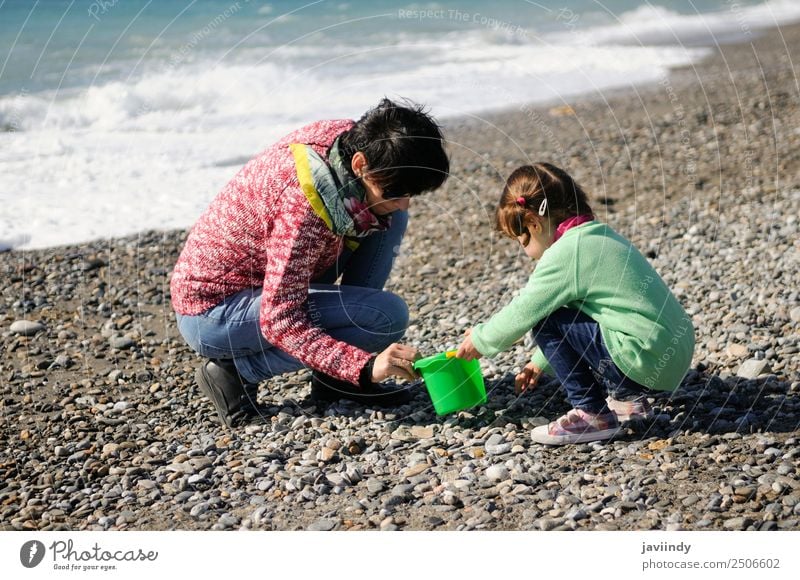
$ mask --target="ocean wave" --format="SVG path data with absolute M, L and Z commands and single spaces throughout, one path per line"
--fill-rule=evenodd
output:
M 67 129 L 188 132 L 211 129 L 251 115 L 258 115 L 262 121 L 284 120 L 297 110 L 298 99 L 305 95 L 334 90 L 333 86 L 322 86 L 323 82 L 299 70 L 271 64 L 226 66 L 203 62 L 173 70 L 163 69 L 128 82 L 113 81 L 78 90 L 9 95 L 0 99 L 0 126 L 9 125 L 20 131 Z M 314 86 L 314 90 L 308 91 L 307 82 Z
M 713 45 L 719 42 L 744 39 L 758 30 L 800 20 L 800 3 L 795 0 L 768 0 L 762 4 L 744 6 L 735 0 L 726 0 L 724 9 L 709 13 L 682 14 L 657 5 L 645 4 L 634 10 L 610 17 L 613 23 L 585 28 L 572 27 L 567 30 L 549 35 L 550 42 L 585 45 Z M 574 23 L 581 22 L 579 17 Z
M 500 44 L 488 41 L 482 31 L 468 35 L 452 35 L 435 40 L 411 42 L 401 45 L 376 46 L 357 55 L 349 46 L 328 47 L 328 61 L 311 58 L 307 47 L 303 47 L 301 61 L 293 63 L 285 54 L 281 64 L 271 63 L 227 65 L 208 61 L 185 64 L 177 68 L 161 67 L 130 81 L 114 80 L 79 90 L 11 95 L 0 98 L 0 126 L 22 131 L 81 129 L 93 131 L 198 132 L 255 124 L 268 125 L 326 117 L 357 116 L 385 94 L 405 95 L 428 104 L 458 110 L 484 110 L 508 106 L 509 102 L 539 101 L 577 92 L 576 83 L 588 92 L 621 82 L 612 75 L 620 72 L 627 83 L 652 80 L 653 74 L 663 74 L 672 66 L 687 64 L 701 55 L 676 46 L 671 48 L 598 46 L 589 48 L 554 44 Z M 493 85 L 507 86 L 509 98 L 497 99 L 497 91 L 486 91 Z

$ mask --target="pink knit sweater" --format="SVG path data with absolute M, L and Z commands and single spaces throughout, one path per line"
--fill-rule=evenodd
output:
M 288 145 L 294 143 L 310 144 L 323 158 L 336 137 L 353 125 L 351 120 L 318 121 L 288 135 L 247 163 L 216 197 L 192 229 L 175 267 L 171 281 L 171 299 L 174 310 L 181 315 L 199 315 L 221 302 L 224 298 L 247 288 L 263 286 L 259 326 L 266 340 L 310 367 L 355 384 L 371 353 L 332 338 L 312 322 L 307 303 L 309 284 L 334 263 L 344 247 L 342 238 L 333 234 L 314 212 L 299 186 L 293 156 Z

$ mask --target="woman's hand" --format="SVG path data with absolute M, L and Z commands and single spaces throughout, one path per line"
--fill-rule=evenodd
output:
M 480 359 L 482 355 L 474 346 L 471 339 L 471 329 L 468 329 L 465 333 L 465 337 L 462 343 L 459 347 L 456 356 L 459 358 L 466 360 Z
M 405 345 L 395 343 L 388 347 L 376 357 L 373 367 L 372 382 L 380 382 L 392 376 L 400 377 L 412 381 L 418 378 L 412 366 L 414 361 L 419 358 L 418 352 L 415 348 Z
M 517 374 L 515 378 L 515 393 L 519 394 L 535 389 L 542 372 L 534 363 L 528 363 L 523 369 L 521 373 Z

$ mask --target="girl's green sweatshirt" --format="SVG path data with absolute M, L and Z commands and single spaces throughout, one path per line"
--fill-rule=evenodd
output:
M 671 391 L 677 388 L 690 366 L 695 342 L 693 325 L 689 316 L 644 256 L 625 238 L 603 223 L 592 221 L 570 229 L 544 252 L 527 284 L 515 298 L 487 322 L 474 327 L 471 336 L 474 346 L 481 354 L 491 357 L 505 350 L 555 310 L 564 307 L 581 310 L 599 324 L 604 342 L 614 362 L 626 376 L 642 385 L 656 390 Z M 550 368 L 542 352 L 538 348 L 531 360 L 546 373 Z

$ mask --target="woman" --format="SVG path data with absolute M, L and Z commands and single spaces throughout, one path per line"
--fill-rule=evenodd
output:
M 407 306 L 401 298 L 383 289 L 407 225 L 407 211 L 411 197 L 438 188 L 448 176 L 449 164 L 439 126 L 417 105 L 398 105 L 386 98 L 355 123 L 349 120 L 319 121 L 290 134 L 248 162 L 213 201 L 191 231 L 173 272 L 171 294 L 180 332 L 192 349 L 207 358 L 195 374 L 200 389 L 214 404 L 221 420 L 230 427 L 246 418 L 250 411 L 245 387 L 277 375 L 308 367 L 312 368 L 312 399 L 323 402 L 344 398 L 375 406 L 397 406 L 412 398 L 404 388 L 377 384 L 390 376 L 414 379 L 412 364 L 417 355 L 415 348 L 395 343 L 403 336 L 408 322 Z

